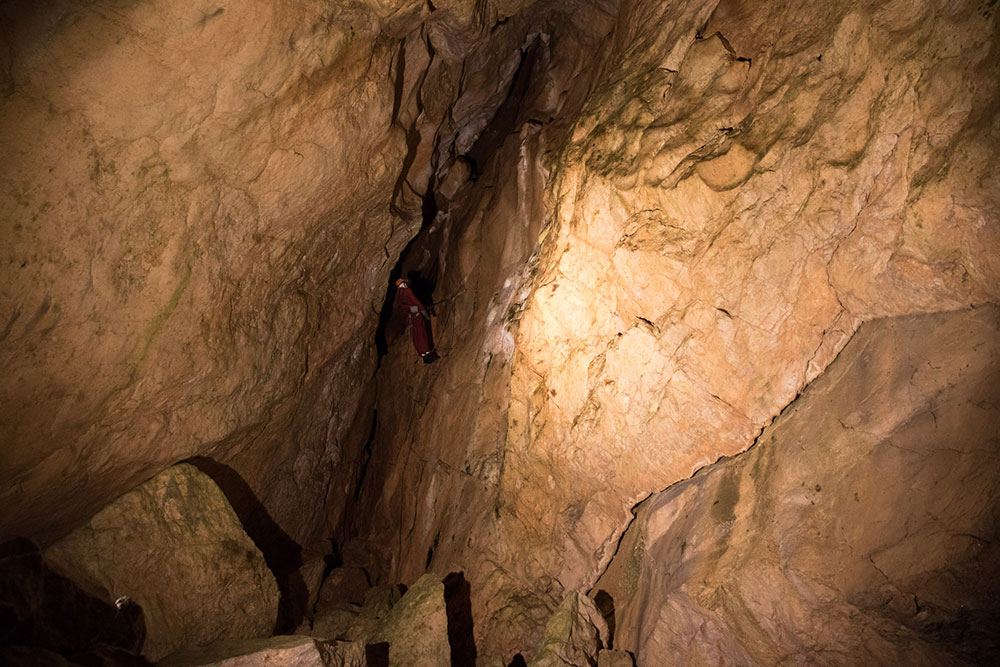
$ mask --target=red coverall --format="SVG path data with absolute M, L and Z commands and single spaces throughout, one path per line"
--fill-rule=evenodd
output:
M 399 285 L 397 289 L 394 303 L 396 307 L 405 311 L 414 346 L 422 358 L 434 351 L 431 333 L 429 316 L 423 305 L 410 288 L 405 285 Z

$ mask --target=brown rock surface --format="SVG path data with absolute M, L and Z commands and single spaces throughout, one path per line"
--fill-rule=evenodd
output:
M 367 568 L 376 584 L 414 583 L 427 570 L 467 573 L 477 639 L 488 654 L 531 656 L 549 616 L 570 591 L 589 589 L 611 559 L 636 503 L 720 458 L 746 450 L 769 422 L 829 364 L 862 323 L 874 318 L 963 308 L 1000 299 L 1000 182 L 993 164 L 1000 142 L 996 16 L 990 2 L 743 3 L 736 0 L 613 0 L 577 4 L 543 0 L 373 0 L 354 3 L 115 3 L 72 1 L 0 3 L 0 235 L 0 360 L 6 372 L 0 390 L 0 541 L 22 534 L 49 545 L 112 500 L 177 462 L 196 456 L 203 467 L 226 472 L 246 503 L 232 502 L 287 590 L 306 550 L 349 537 L 344 560 Z M 383 306 L 390 277 L 413 270 L 436 284 L 438 364 L 424 368 Z
M 441 306 L 435 334 L 446 357 L 429 374 L 402 344 L 391 350 L 380 371 L 377 432 L 356 534 L 376 545 L 384 580 L 412 581 L 426 566 L 467 571 L 472 587 L 478 638 L 508 658 L 537 644 L 542 626 L 566 590 L 589 588 L 607 564 L 637 502 L 689 476 L 700 467 L 749 448 L 764 426 L 830 363 L 862 322 L 878 317 L 955 309 L 1000 299 L 1000 187 L 990 159 L 1000 149 L 995 17 L 981 2 L 909 5 L 859 2 L 808 9 L 786 3 L 633 1 L 623 4 L 609 40 L 601 43 L 599 30 L 559 33 L 599 51 L 594 83 L 578 76 L 558 86 L 573 65 L 552 66 L 525 87 L 524 118 L 549 84 L 570 92 L 550 123 L 515 125 L 474 186 L 458 190 L 440 222 L 442 242 L 428 230 L 404 269 L 438 270 Z M 551 62 L 570 62 L 552 39 Z
M 828 370 L 764 431 L 755 447 L 743 455 L 716 464 L 642 503 L 605 575 L 595 585 L 615 600 L 615 646 L 634 651 L 640 665 L 776 664 L 817 660 L 822 664 L 983 664 L 995 657 L 1000 622 L 996 487 L 1000 484 L 1000 410 L 996 401 L 1000 380 L 1000 309 L 987 306 L 976 310 L 879 320 L 864 325 Z
M 5 2 L 2 10 L 5 92 L 0 104 L 4 159 L 0 162 L 2 349 L 0 495 L 0 535 L 27 535 L 45 543 L 59 537 L 112 499 L 180 459 L 199 454 L 230 464 L 245 477 L 274 520 L 299 542 L 318 536 L 328 485 L 351 486 L 355 471 L 349 430 L 375 357 L 369 341 L 387 272 L 414 227 L 390 215 L 387 207 L 406 152 L 405 137 L 393 124 L 392 43 L 381 32 L 380 12 L 399 8 L 308 1 L 284 7 L 265 2 L 184 5 L 163 1 L 111 6 L 77 1 L 55 4 Z
M 233 510 L 212 480 L 191 465 L 183 464 L 171 468 L 107 506 L 84 525 L 46 550 L 45 557 L 51 564 L 87 590 L 99 592 L 109 604 L 125 596 L 141 606 L 146 623 L 146 640 L 142 647 L 143 654 L 153 662 L 179 648 L 200 646 L 223 639 L 266 637 L 274 630 L 278 612 L 278 587 L 260 552 L 243 530 Z
M 585 596 L 576 592 L 571 592 L 558 607 L 548 622 L 534 658 L 530 664 L 533 667 L 559 667 L 567 665 L 584 667 L 597 665 L 599 650 L 608 642 L 608 627 L 593 602 Z
M 338 647 L 304 636 L 281 635 L 264 639 L 221 642 L 201 649 L 186 649 L 175 652 L 156 664 L 164 667 L 192 667 L 196 666 L 245 667 L 365 667 L 363 647 Z
M 429 572 L 416 581 L 392 608 L 365 637 L 366 644 L 388 644 L 388 664 L 392 667 L 448 667 L 452 664 L 448 630 L 448 620 L 445 599 L 445 586 L 439 577 Z

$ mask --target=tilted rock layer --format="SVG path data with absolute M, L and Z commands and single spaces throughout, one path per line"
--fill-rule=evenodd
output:
M 1000 384 L 1000 312 L 995 306 L 969 311 L 878 320 L 864 325 L 830 368 L 765 431 L 754 448 L 742 456 L 722 462 L 642 503 L 598 587 L 614 600 L 616 626 L 615 647 L 634 651 L 641 665 L 771 664 L 817 660 L 825 664 L 982 664 L 995 655 L 999 620 L 997 552 L 1000 418 L 996 389 Z

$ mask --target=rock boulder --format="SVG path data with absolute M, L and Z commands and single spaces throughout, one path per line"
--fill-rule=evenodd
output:
M 265 637 L 273 631 L 278 609 L 278 587 L 259 550 L 244 532 L 237 517 L 217 485 L 194 466 L 182 464 L 169 469 L 121 497 L 91 518 L 88 523 L 47 549 L 44 556 L 52 565 L 85 588 L 110 602 L 127 597 L 140 605 L 145 615 L 147 634 L 142 654 L 154 661 L 181 647 L 196 647 L 223 639 Z

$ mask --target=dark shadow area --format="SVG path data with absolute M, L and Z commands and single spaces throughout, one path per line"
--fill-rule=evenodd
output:
M 498 150 L 508 135 L 514 133 L 525 120 L 522 113 L 526 96 L 538 63 L 538 38 L 522 50 L 521 59 L 504 100 L 499 107 L 494 117 L 463 157 L 470 166 L 475 177 L 470 180 L 479 180 L 479 166 L 485 165 Z
M 368 470 L 368 466 L 371 460 L 377 430 L 378 418 L 378 411 L 376 407 L 372 412 L 372 419 L 370 431 L 367 439 L 363 447 L 359 466 L 359 470 L 353 496 L 354 501 L 357 502 L 361 495 Z
M 613 598 L 610 594 L 603 590 L 599 590 L 594 598 L 595 605 L 608 625 L 608 644 L 606 648 L 610 650 L 614 648 L 615 624 L 615 610 Z
M 385 642 L 374 644 L 368 644 L 365 648 L 365 654 L 367 667 L 389 667 L 389 644 Z
M 84 591 L 74 582 L 48 568 L 36 546 L 27 539 L 18 539 L 0 545 L 0 664 L 59 664 L 59 656 L 84 666 L 115 666 L 150 665 L 140 654 L 146 633 L 144 617 L 141 607 L 127 598 L 122 598 L 114 605 Z
M 471 586 L 464 576 L 464 572 L 452 572 L 443 579 L 446 610 L 448 639 L 451 651 L 451 663 L 453 667 L 475 667 L 477 654 L 474 636 L 474 628 L 470 594 Z
M 527 663 L 523 657 L 520 653 L 516 654 L 508 665 L 508 667 L 527 667 Z
M 412 290 L 419 300 L 421 301 L 431 314 L 435 314 L 434 307 L 434 294 L 436 287 L 435 283 L 422 275 L 420 271 L 414 270 L 407 271 L 407 279 Z
M 253 491 L 238 472 L 226 465 L 205 457 L 194 457 L 186 461 L 212 478 L 222 491 L 233 508 L 246 532 L 263 554 L 266 563 L 276 579 L 280 594 L 279 608 L 274 629 L 274 634 L 283 634 L 292 631 L 302 623 L 308 601 L 308 591 L 299 571 L 302 564 L 301 555 L 301 546 L 289 537 L 272 518 Z

